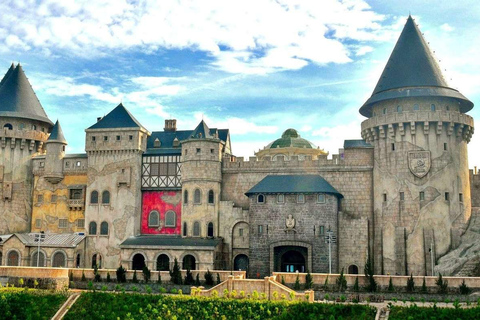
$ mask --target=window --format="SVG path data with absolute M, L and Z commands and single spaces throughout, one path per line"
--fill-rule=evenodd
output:
M 200 204 L 201 202 L 201 193 L 199 189 L 195 189 L 194 194 L 194 204 Z
M 40 219 L 36 219 L 35 222 L 35 228 L 41 228 L 42 222 L 42 220 Z
M 392 143 L 391 146 L 392 151 L 395 151 L 395 143 Z
M 169 257 L 165 254 L 162 254 L 157 257 L 157 265 L 156 267 L 157 271 L 169 271 L 170 261 Z
M 401 106 L 397 106 L 397 113 L 402 113 L 402 107 Z
M 121 136 L 119 135 L 116 136 L 116 141 L 120 141 L 121 140 Z
M 51 203 L 56 203 L 57 201 L 57 195 L 53 194 L 51 196 Z
M 383 114 L 385 115 L 387 112 L 387 108 L 383 108 Z
M 133 139 L 133 135 L 129 135 L 129 140 L 132 141 Z
M 201 153 L 201 149 L 200 148 L 196 148 L 196 153 L 199 154 Z
M 444 143 L 444 149 L 446 152 L 447 148 L 447 143 Z
M 208 194 L 208 203 L 210 204 L 214 204 L 214 194 L 213 190 L 210 190 Z
M 155 148 L 159 148 L 161 145 L 160 141 L 157 137 L 154 141 L 154 146 Z
M 188 232 L 187 228 L 187 224 L 185 221 L 183 224 L 183 236 L 187 236 L 187 230 Z
M 160 219 L 158 211 L 154 211 L 156 210 L 149 212 L 148 221 L 148 226 L 151 227 L 158 227 L 159 225 L 159 221 Z
M 43 196 L 44 195 L 41 194 L 37 195 L 37 203 L 43 203 Z
M 96 141 L 96 137 L 94 136 L 92 136 L 91 139 L 92 142 L 95 142 Z
M 435 104 L 431 104 L 431 111 L 436 111 L 436 107 Z
M 19 266 L 20 259 L 19 254 L 17 251 L 10 251 L 7 256 L 7 265 L 10 266 Z
M 418 104 L 414 104 L 413 108 L 416 112 L 417 111 L 419 110 L 419 105 Z
M 188 192 L 186 189 L 184 192 L 184 204 L 188 204 Z
M 257 196 L 257 203 L 265 203 L 265 196 L 262 194 L 261 194 Z
M 424 201 L 425 199 L 425 195 L 423 191 L 419 193 L 419 195 L 420 201 Z
M 450 108 L 447 104 L 446 109 L 448 112 L 450 109 Z
M 81 189 L 70 189 L 70 198 L 68 199 L 72 199 L 77 200 L 82 199 L 83 195 L 83 190 Z
M 68 220 L 66 219 L 59 219 L 59 220 L 58 224 L 59 228 L 67 228 L 68 224 Z
M 445 201 L 449 201 L 450 200 L 449 197 L 449 192 L 445 192 Z
M 92 191 L 91 194 L 90 199 L 90 203 L 93 204 L 98 204 L 98 191 Z
M 23 130 L 25 128 L 25 124 L 24 123 L 20 123 L 19 126 L 19 130 Z
M 170 210 L 165 213 L 165 226 L 168 227 L 175 227 L 176 225 L 176 214 L 175 212 Z
M 45 267 L 45 254 L 42 252 L 35 251 L 33 255 L 32 256 L 31 264 L 33 267 L 37 267 L 38 264 L 38 267 Z
M 43 161 L 39 163 L 39 167 L 42 168 L 44 168 L 45 164 Z
M 197 221 L 198 222 L 194 222 L 193 229 L 193 236 L 198 236 L 196 237 L 200 236 L 200 223 Z
M 404 201 L 404 192 L 400 192 L 400 201 Z
M 185 149 L 184 152 L 185 155 L 189 154 L 188 153 L 188 149 Z
M 101 224 L 100 235 L 108 235 L 108 223 L 105 221 L 104 220 Z
M 36 125 L 32 125 L 32 130 L 36 130 L 37 128 L 37 126 Z
M 326 194 L 318 194 L 317 197 L 317 203 L 324 203 L 326 202 L 325 195 Z
M 108 191 L 103 191 L 102 196 L 102 204 L 109 204 L 110 202 L 110 192 Z
M 212 222 L 211 221 L 208 225 L 207 232 L 207 236 L 209 237 L 213 237 L 214 235 L 214 227 Z
M 263 233 L 263 225 L 258 225 L 258 235 L 262 235 Z
M 303 203 L 305 202 L 305 198 L 304 194 L 298 194 L 297 197 L 297 203 Z
M 243 228 L 239 228 L 239 236 L 242 237 L 243 237 Z
M 284 195 L 282 194 L 278 194 L 277 197 L 277 203 L 284 203 Z
M 8 123 L 4 125 L 4 129 L 11 130 L 13 130 L 13 126 L 10 124 Z
M 96 222 L 92 221 L 91 223 L 90 221 L 89 228 L 89 234 L 92 235 L 96 235 L 97 231 L 97 226 Z
M 385 192 L 383 195 L 383 202 L 386 202 L 387 200 L 387 195 Z
M 324 235 L 324 227 L 322 224 L 319 229 L 319 235 L 322 235 L 320 236 Z
M 84 228 L 85 226 L 85 219 L 77 219 L 77 228 Z
M 108 141 L 108 136 L 104 136 L 104 140 L 103 138 L 104 141 Z
M 211 154 L 214 154 L 214 149 L 210 149 Z
M 70 162 L 68 161 L 65 162 L 65 167 L 68 168 L 70 167 Z
M 76 164 L 77 167 L 80 167 L 81 166 L 81 162 L 79 161 L 77 161 Z
M 463 194 L 461 193 L 459 193 L 459 202 L 463 202 Z

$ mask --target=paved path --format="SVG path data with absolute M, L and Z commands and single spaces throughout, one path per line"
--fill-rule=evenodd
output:
M 67 300 L 52 318 L 52 320 L 60 320 L 64 317 L 71 307 L 76 301 L 80 296 L 80 292 L 76 292 L 69 296 L 69 297 Z

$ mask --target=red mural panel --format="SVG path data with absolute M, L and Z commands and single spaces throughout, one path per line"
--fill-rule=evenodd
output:
M 141 231 L 142 234 L 181 234 L 181 191 L 144 191 L 142 194 L 142 208 Z M 149 227 L 148 223 L 149 213 L 155 210 L 160 214 L 160 222 L 159 226 Z M 176 222 L 175 227 L 165 227 L 165 213 L 168 211 L 174 211 L 176 215 Z

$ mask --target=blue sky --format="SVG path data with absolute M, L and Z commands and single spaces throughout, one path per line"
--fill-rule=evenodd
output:
M 122 102 L 149 131 L 163 130 L 164 118 L 176 118 L 178 129 L 193 129 L 203 116 L 209 127 L 230 128 L 234 154 L 247 157 L 281 135 L 288 128 L 296 128 L 301 135 L 332 154 L 343 146 L 343 140 L 360 138 L 360 124 L 364 119 L 357 111 L 371 94 L 410 12 L 420 27 L 451 83 L 476 104 L 480 102 L 480 5 L 475 1 L 369 1 L 351 0 L 275 1 L 271 0 L 217 1 L 124 1 L 120 0 L 80 1 L 57 0 L 39 1 L 4 0 L 0 4 L 0 66 L 6 72 L 11 62 L 21 62 L 32 85 L 47 113 L 53 121 L 59 118 L 69 145 L 67 151 L 71 153 L 84 152 L 84 129 Z M 469 144 L 470 167 L 480 164 L 480 138 L 477 133 Z M 468 114 L 480 120 L 480 104 Z

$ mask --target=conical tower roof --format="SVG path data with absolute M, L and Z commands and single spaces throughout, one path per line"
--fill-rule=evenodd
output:
M 191 138 L 196 139 L 201 139 L 206 138 L 206 139 L 210 138 L 210 139 L 215 137 L 210 134 L 210 130 L 209 128 L 206 124 L 203 119 L 202 119 L 198 126 L 195 129 L 192 133 L 191 136 Z
M 53 125 L 53 124 L 48 118 L 42 106 L 32 88 L 19 63 L 12 71 L 12 66 L 3 79 L 0 88 L 0 116 L 22 118 L 36 120 L 44 122 Z
M 386 100 L 407 97 L 448 97 L 456 99 L 459 103 L 461 112 L 467 112 L 473 108 L 473 103 L 455 89 L 451 88 L 446 81 L 440 68 L 414 20 L 409 16 L 402 32 L 388 61 L 386 66 L 371 96 L 360 109 L 360 113 L 369 118 L 372 114 L 372 107 L 375 103 Z
M 121 128 L 144 128 L 140 123 L 123 105 L 121 102 L 120 104 L 109 113 L 96 123 L 87 129 L 100 129 Z
M 53 127 L 49 137 L 46 143 L 53 142 L 58 142 L 60 143 L 67 144 L 67 142 L 64 136 L 62 129 L 58 120 L 57 120 Z
M 0 88 L 6 80 L 11 74 L 15 68 L 14 64 L 12 63 L 10 67 L 7 72 L 3 78 L 0 82 Z

